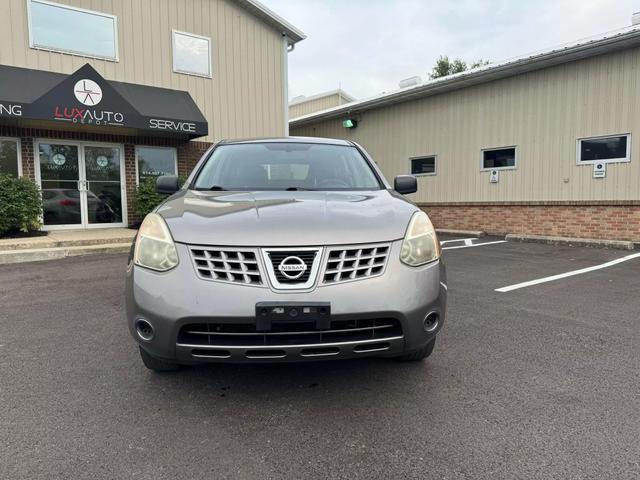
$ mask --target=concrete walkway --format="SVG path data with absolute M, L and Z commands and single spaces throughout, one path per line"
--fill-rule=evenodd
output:
M 71 256 L 104 253 L 122 253 L 128 251 L 137 230 L 124 228 L 105 228 L 102 229 L 53 231 L 44 236 L 21 238 L 12 238 L 0 239 L 0 264 L 15 263 L 56 259 Z

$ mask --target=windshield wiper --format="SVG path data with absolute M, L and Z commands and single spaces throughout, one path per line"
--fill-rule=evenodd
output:
M 226 191 L 228 190 L 224 188 L 216 185 L 215 185 L 207 189 L 210 191 Z
M 286 190 L 284 191 L 313 191 L 314 189 L 305 188 L 301 187 L 288 187 L 284 189 Z

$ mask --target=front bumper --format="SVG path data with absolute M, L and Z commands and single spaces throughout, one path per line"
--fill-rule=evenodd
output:
M 197 277 L 186 245 L 176 243 L 180 264 L 170 272 L 158 273 L 136 266 L 129 262 L 126 285 L 127 318 L 131 334 L 142 347 L 155 357 L 186 364 L 205 362 L 286 362 L 325 359 L 336 359 L 372 356 L 394 356 L 419 349 L 433 339 L 444 323 L 446 303 L 446 277 L 444 265 L 441 260 L 415 269 L 399 262 L 400 240 L 392 244 L 389 260 L 383 275 L 376 277 L 317 287 L 309 291 L 275 291 L 267 287 L 239 285 L 202 280 Z M 185 325 L 202 324 L 256 324 L 255 305 L 261 302 L 331 302 L 331 320 L 337 322 L 362 322 L 367 325 L 380 319 L 393 320 L 400 328 L 377 332 L 373 338 L 350 338 L 345 341 L 338 339 L 298 343 L 290 341 L 280 343 L 265 337 L 265 345 L 241 344 L 189 343 L 180 332 Z M 154 334 L 151 340 L 145 341 L 137 334 L 135 324 L 141 318 L 153 325 Z M 439 315 L 438 327 L 426 333 L 423 323 L 426 316 L 434 312 Z

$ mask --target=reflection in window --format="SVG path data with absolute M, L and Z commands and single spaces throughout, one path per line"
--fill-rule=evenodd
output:
M 32 47 L 55 50 L 80 55 L 117 60 L 117 32 L 116 17 L 106 14 L 73 8 L 65 5 L 55 4 L 38 0 L 30 0 L 30 31 Z
M 15 176 L 19 176 L 19 163 L 18 144 L 17 140 L 4 139 L 0 139 L 0 174 L 7 174 Z
M 414 158 L 411 159 L 411 175 L 435 175 L 436 171 L 436 156 L 428 156 L 430 157 Z
M 620 162 L 629 161 L 629 135 L 617 135 L 617 136 L 593 138 L 583 139 L 579 140 L 579 162 Z
M 175 72 L 206 76 L 211 76 L 211 69 L 210 40 L 209 38 L 181 32 L 173 31 L 173 68 Z
M 177 175 L 176 154 L 176 150 L 172 148 L 142 147 L 136 147 L 136 153 L 139 182 L 147 178 L 156 178 L 162 175 Z
M 510 147 L 504 148 L 483 150 L 482 169 L 510 169 L 516 167 L 516 151 L 515 147 Z

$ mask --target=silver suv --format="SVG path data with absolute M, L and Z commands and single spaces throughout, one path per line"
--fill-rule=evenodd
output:
M 419 361 L 430 355 L 444 320 L 447 288 L 439 241 L 427 215 L 402 195 L 417 191 L 415 177 L 398 176 L 392 189 L 368 154 L 359 146 L 349 141 L 311 138 L 280 138 L 275 139 L 220 142 L 207 151 L 181 189 L 175 176 L 159 177 L 156 190 L 172 195 L 144 219 L 133 246 L 127 270 L 126 297 L 128 323 L 145 365 L 155 371 L 175 370 L 180 365 L 204 362 L 288 362 L 382 356 Z

